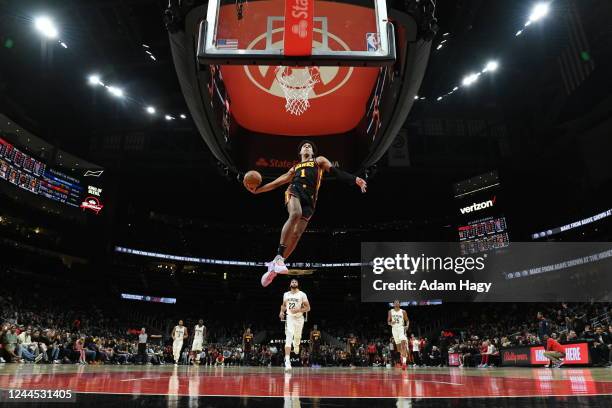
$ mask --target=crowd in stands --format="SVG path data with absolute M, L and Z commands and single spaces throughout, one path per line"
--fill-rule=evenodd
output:
M 138 332 L 128 331 L 125 321 L 107 318 L 99 308 L 92 306 L 86 309 L 70 308 L 60 302 L 55 305 L 36 296 L 11 296 L 9 289 L 0 290 L 0 362 L 96 364 L 159 364 L 174 363 L 170 336 L 150 336 L 146 346 L 138 348 Z M 448 353 L 458 353 L 461 366 L 486 367 L 500 365 L 499 351 L 507 347 L 540 344 L 545 334 L 564 342 L 580 340 L 590 341 L 594 365 L 610 366 L 612 354 L 612 327 L 608 304 L 543 305 L 529 305 L 526 314 L 510 313 L 508 304 L 488 305 L 486 313 L 479 316 L 475 311 L 478 305 L 466 305 L 465 317 L 466 324 L 457 328 L 442 331 L 439 337 L 431 338 L 408 333 L 408 365 L 415 367 L 448 365 Z M 355 327 L 354 333 L 368 333 L 368 337 L 345 334 L 346 329 L 334 331 L 335 324 L 321 328 L 333 335 L 342 334 L 327 341 L 321 341 L 319 347 L 312 347 L 306 329 L 299 354 L 292 354 L 292 366 L 324 367 L 333 366 L 349 367 L 354 366 L 392 367 L 400 363 L 400 353 L 383 321 L 378 327 L 375 335 L 365 323 L 362 327 Z M 241 328 L 230 335 L 219 321 L 210 324 L 208 343 L 199 357 L 190 353 L 190 340 L 186 340 L 181 359 L 181 364 L 221 365 L 278 366 L 282 364 L 284 342 L 280 337 L 274 341 L 268 338 L 250 348 L 243 345 Z M 264 330 L 264 326 L 258 326 L 256 331 Z
M 524 313 L 515 313 L 516 305 L 503 304 L 489 305 L 486 314 L 481 314 L 478 319 L 474 319 L 475 314 L 469 314 L 471 317 L 465 321 L 460 335 L 453 338 L 448 347 L 449 353 L 458 353 L 461 366 L 487 366 L 491 364 L 499 365 L 499 350 L 506 348 L 520 346 L 540 345 L 544 343 L 544 336 L 548 336 L 562 343 L 585 341 L 589 343 L 594 366 L 612 366 L 612 311 L 608 303 L 588 303 L 571 304 L 563 303 L 559 305 L 543 304 L 539 305 L 525 304 Z

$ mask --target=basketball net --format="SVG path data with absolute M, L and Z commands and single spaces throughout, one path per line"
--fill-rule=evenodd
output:
M 320 80 L 319 71 L 319 67 L 298 67 L 278 66 L 275 71 L 277 80 L 283 91 L 286 101 L 285 108 L 287 112 L 293 115 L 300 116 L 310 107 L 309 96 L 312 89 Z

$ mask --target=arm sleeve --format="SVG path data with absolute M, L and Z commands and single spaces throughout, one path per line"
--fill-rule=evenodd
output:
M 345 183 L 349 185 L 354 185 L 356 181 L 356 176 L 337 168 L 333 166 L 332 166 L 329 171 L 330 174 L 335 177 L 340 181 Z

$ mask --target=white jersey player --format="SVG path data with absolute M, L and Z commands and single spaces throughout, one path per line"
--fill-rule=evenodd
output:
M 400 308 L 400 301 L 395 299 L 393 309 L 389 310 L 388 315 L 387 322 L 392 328 L 392 332 L 394 341 L 399 347 L 402 358 L 402 369 L 405 370 L 407 361 L 407 338 L 405 332 L 409 326 L 409 320 L 406 311 Z
M 179 320 L 178 325 L 174 327 L 172 332 L 173 344 L 173 355 L 175 362 L 175 366 L 177 366 L 180 359 L 181 352 L 183 345 L 183 341 L 188 337 L 188 333 L 187 329 L 183 324 L 183 320 Z
M 205 327 L 201 318 L 197 324 L 194 328 L 194 337 L 191 350 L 193 355 L 195 358 L 195 363 L 199 366 L 202 351 L 203 349 L 204 342 L 206 335 L 206 325 Z
M 299 284 L 296 279 L 292 279 L 290 285 L 290 290 L 283 295 L 283 301 L 279 316 L 282 321 L 286 316 L 285 329 L 286 338 L 285 343 L 285 369 L 290 371 L 291 367 L 290 359 L 291 345 L 293 344 L 294 353 L 299 354 L 299 349 L 304 321 L 304 313 L 310 311 L 310 306 L 306 294 L 299 290 Z

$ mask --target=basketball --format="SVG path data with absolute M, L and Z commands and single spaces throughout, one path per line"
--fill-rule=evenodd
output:
M 247 189 L 252 188 L 256 188 L 260 186 L 262 182 L 262 177 L 260 173 L 254 170 L 251 170 L 246 173 L 244 177 L 243 182 L 244 185 Z

